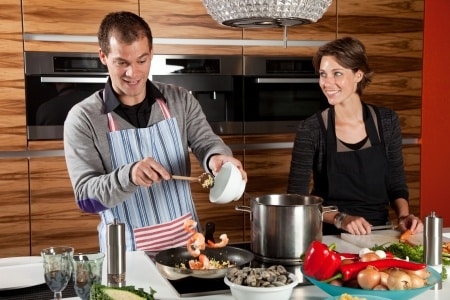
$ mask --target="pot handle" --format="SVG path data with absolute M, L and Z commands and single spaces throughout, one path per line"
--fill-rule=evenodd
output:
M 326 213 L 332 212 L 336 212 L 338 211 L 338 207 L 336 206 L 324 206 L 323 205 L 322 210 L 321 217 L 323 222 L 323 215 Z
M 252 214 L 251 207 L 247 206 L 240 205 L 236 205 L 235 208 L 235 210 L 240 211 L 242 211 L 250 213 L 250 221 L 252 221 L 253 217 L 252 219 Z

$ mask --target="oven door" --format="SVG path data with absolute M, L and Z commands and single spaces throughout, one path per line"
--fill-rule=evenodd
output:
M 27 124 L 27 130 L 28 140 L 56 140 L 63 139 L 63 124 L 68 112 L 74 105 L 94 93 L 104 88 L 108 76 L 78 76 L 32 75 L 26 75 L 25 80 Z
M 316 112 L 326 108 L 328 104 L 327 100 L 320 88 L 318 77 L 270 77 L 246 76 L 244 79 L 244 114 L 246 133 L 265 133 L 269 132 L 278 133 L 294 132 L 300 121 L 305 119 Z

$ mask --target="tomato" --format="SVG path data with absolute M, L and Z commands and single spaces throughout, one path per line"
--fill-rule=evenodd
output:
M 377 268 L 376 268 L 372 266 L 368 266 L 368 267 L 358 273 L 357 278 L 358 285 L 363 289 L 371 290 L 376 286 L 380 284 L 381 277 L 380 273 Z

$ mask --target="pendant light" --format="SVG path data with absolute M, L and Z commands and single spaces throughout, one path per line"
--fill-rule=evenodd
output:
M 313 23 L 321 18 L 331 4 L 333 0 L 202 0 L 204 6 L 213 19 L 220 24 L 227 26 L 245 28 L 264 28 L 285 27 Z

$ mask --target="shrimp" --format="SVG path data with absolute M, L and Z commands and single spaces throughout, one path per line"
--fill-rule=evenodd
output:
M 197 222 L 192 219 L 189 219 L 184 222 L 184 226 L 183 227 L 186 232 L 191 233 L 195 233 L 196 231 L 195 229 L 197 225 Z
M 220 238 L 221 241 L 218 243 L 213 243 L 212 241 L 208 240 L 207 242 L 207 246 L 213 248 L 220 248 L 224 247 L 228 244 L 229 240 L 227 236 L 227 234 L 221 234 L 219 238 Z
M 207 256 L 203 254 L 201 254 L 198 256 L 198 260 L 190 260 L 189 263 L 189 267 L 194 270 L 208 269 L 209 267 L 209 260 Z
M 204 235 L 198 232 L 195 232 L 188 241 L 187 244 L 187 249 L 190 254 L 194 257 L 198 257 L 200 255 L 200 251 L 205 249 L 205 239 Z

